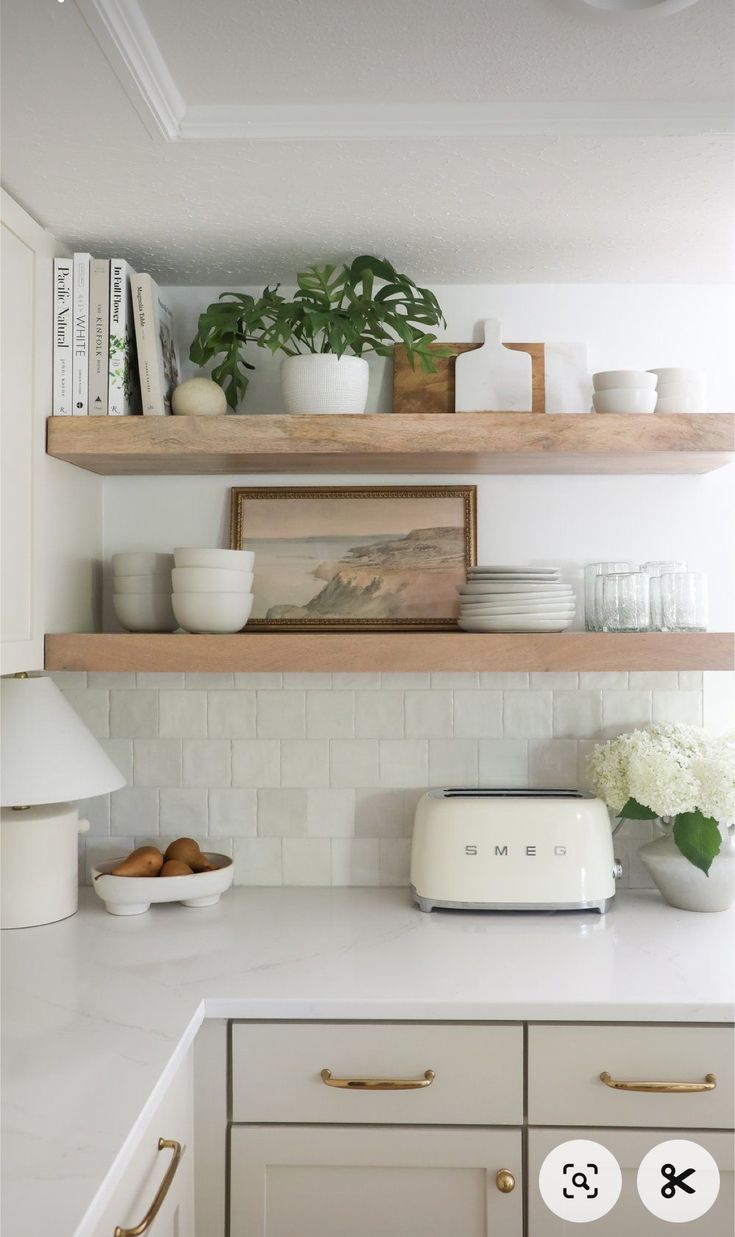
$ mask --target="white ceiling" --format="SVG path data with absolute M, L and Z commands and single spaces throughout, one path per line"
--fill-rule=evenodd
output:
M 238 284 L 288 278 L 304 263 L 369 251 L 384 253 L 417 278 L 438 283 L 581 281 L 720 281 L 729 278 L 732 219 L 732 138 L 722 132 L 733 84 L 733 8 L 731 0 L 703 0 L 673 17 L 647 21 L 591 20 L 573 16 L 554 0 L 468 0 L 460 6 L 432 0 L 248 0 L 140 0 L 104 0 L 102 11 L 115 17 L 113 33 L 99 20 L 100 0 L 5 0 L 3 8 L 3 182 L 41 222 L 70 243 L 101 254 L 122 254 L 166 283 Z M 407 104 L 417 104 L 403 136 L 272 140 L 273 122 L 293 134 L 303 116 L 315 115 L 315 131 L 332 133 L 341 117 L 367 119 L 366 132 L 401 130 Z M 236 140 L 192 140 L 195 116 L 205 132 L 233 132 Z M 257 116 L 262 140 L 241 138 Z M 485 117 L 477 136 L 466 119 Z M 553 112 L 533 105 L 550 101 L 564 106 Z

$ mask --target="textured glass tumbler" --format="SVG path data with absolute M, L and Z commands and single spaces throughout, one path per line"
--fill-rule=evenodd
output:
M 618 562 L 601 562 L 589 564 L 584 568 L 585 612 L 585 628 L 590 631 L 598 631 L 602 629 L 597 607 L 596 584 L 598 577 L 614 573 L 628 572 L 634 570 L 632 564 L 622 561 Z
M 650 626 L 652 630 L 663 630 L 663 621 L 660 580 L 662 575 L 675 572 L 684 572 L 688 569 L 686 562 L 671 560 L 647 561 L 643 566 L 642 570 L 648 574 L 650 583 Z
M 649 630 L 650 623 L 649 576 L 644 572 L 628 572 L 605 575 L 599 579 L 596 592 L 600 602 L 600 612 L 603 631 L 614 632 L 635 632 Z
M 662 575 L 660 580 L 663 630 L 672 631 L 706 631 L 708 618 L 708 600 L 707 577 L 704 573 L 686 572 L 676 572 Z

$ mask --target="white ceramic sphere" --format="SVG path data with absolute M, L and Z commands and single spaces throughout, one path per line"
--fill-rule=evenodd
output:
M 174 389 L 171 400 L 172 412 L 176 415 L 203 416 L 224 415 L 227 410 L 227 403 L 225 394 L 221 387 L 210 378 L 202 377 L 193 377 L 182 382 Z

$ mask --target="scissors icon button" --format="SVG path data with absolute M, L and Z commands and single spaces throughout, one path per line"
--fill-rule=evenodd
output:
M 667 1183 L 662 1186 L 660 1191 L 663 1198 L 667 1199 L 671 1199 L 675 1197 L 677 1188 L 690 1195 L 695 1193 L 694 1188 L 686 1183 L 686 1179 L 694 1173 L 695 1168 L 689 1168 L 677 1174 L 674 1164 L 667 1163 L 661 1166 L 661 1173 L 663 1177 L 667 1179 Z

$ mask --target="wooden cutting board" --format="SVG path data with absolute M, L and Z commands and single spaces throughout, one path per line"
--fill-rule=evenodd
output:
M 396 345 L 394 351 L 393 412 L 399 414 L 422 413 L 446 414 L 455 412 L 455 384 L 454 379 L 455 357 L 436 357 L 436 371 L 432 374 L 424 373 L 417 360 L 415 369 L 411 368 L 404 345 Z M 504 347 L 530 353 L 532 361 L 532 413 L 545 413 L 545 343 L 505 343 Z M 451 344 L 458 354 L 482 347 L 480 342 Z

